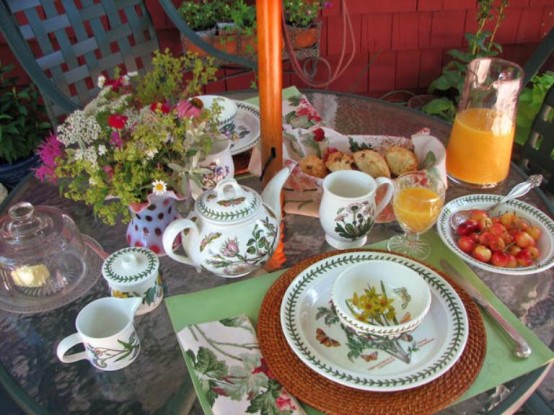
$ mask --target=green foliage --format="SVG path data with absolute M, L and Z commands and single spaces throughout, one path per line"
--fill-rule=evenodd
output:
M 542 74 L 534 76 L 531 80 L 530 84 L 522 90 L 519 99 L 516 126 L 515 142 L 522 145 L 525 144 L 530 132 L 533 121 L 538 113 L 549 89 L 554 83 L 554 72 L 548 71 Z M 550 117 L 554 116 L 551 112 Z
M 183 19 L 192 30 L 199 31 L 208 30 L 215 27 L 217 20 L 217 11 L 218 9 L 217 4 L 220 2 L 213 2 L 205 0 L 192 1 L 183 1 L 178 10 L 179 13 Z
M 6 162 L 10 164 L 31 155 L 47 134 L 52 124 L 46 119 L 44 106 L 40 102 L 40 96 L 33 83 L 22 89 L 17 88 L 17 77 L 8 77 L 8 73 L 14 69 L 13 65 L 2 66 L 0 61 L 0 162 Z
M 238 0 L 233 2 L 230 8 L 230 17 L 234 27 L 239 33 L 246 35 L 254 35 L 256 32 L 256 10 L 254 6 L 246 4 L 244 0 Z
M 479 0 L 476 19 L 478 24 L 475 34 L 466 33 L 467 51 L 451 50 L 447 53 L 454 58 L 443 68 L 442 74 L 429 85 L 429 93 L 442 95 L 421 108 L 426 113 L 449 121 L 453 121 L 464 84 L 468 63 L 477 58 L 496 56 L 502 52 L 502 46 L 494 41 L 496 33 L 505 17 L 505 9 L 508 4 L 508 0 L 501 0 L 498 4 L 493 0 Z M 489 32 L 486 28 L 488 22 L 493 22 L 493 30 Z
M 187 52 L 185 56 L 173 57 L 167 48 L 164 52 L 156 51 L 152 61 L 153 65 L 153 69 L 146 74 L 141 80 L 137 86 L 136 95 L 141 103 L 161 102 L 170 97 L 173 101 L 178 101 L 183 98 L 201 94 L 203 86 L 216 79 L 217 66 L 216 68 L 213 58 L 209 57 L 204 60 L 198 59 L 197 55 L 191 52 Z M 182 75 L 186 73 L 190 74 L 186 77 Z
M 286 23 L 292 26 L 307 28 L 314 25 L 319 19 L 321 10 L 325 8 L 331 7 L 332 3 L 331 1 L 318 0 L 283 0 L 283 9 Z

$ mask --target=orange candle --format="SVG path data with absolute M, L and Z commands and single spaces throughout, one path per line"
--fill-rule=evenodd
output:
M 256 0 L 258 47 L 258 68 L 261 126 L 261 143 L 262 165 L 265 170 L 263 178 L 263 186 L 282 168 L 282 57 L 282 31 L 281 24 L 282 0 Z

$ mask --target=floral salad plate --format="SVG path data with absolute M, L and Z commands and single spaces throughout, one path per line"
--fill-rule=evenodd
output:
M 237 105 L 238 109 L 234 125 L 234 130 L 224 132 L 232 142 L 231 147 L 231 154 L 236 155 L 244 152 L 255 146 L 260 139 L 260 117 L 259 108 L 252 104 L 240 101 L 234 101 Z
M 419 262 L 390 253 L 365 251 L 337 254 L 318 261 L 299 273 L 288 288 L 281 303 L 280 318 L 285 337 L 293 352 L 310 368 L 332 381 L 357 389 L 372 391 L 394 391 L 410 389 L 430 382 L 448 371 L 461 356 L 467 340 L 469 327 L 467 315 L 462 301 L 451 285 L 437 273 Z M 396 262 L 407 266 L 420 274 L 428 284 L 432 293 L 431 308 L 420 326 L 412 332 L 395 338 L 359 336 L 341 324 L 331 301 L 331 294 L 334 281 L 341 272 L 352 265 L 373 260 L 383 260 Z

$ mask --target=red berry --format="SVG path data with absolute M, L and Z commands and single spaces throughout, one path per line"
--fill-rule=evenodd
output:
M 525 267 L 530 266 L 533 264 L 533 260 L 530 253 L 527 249 L 523 249 L 515 256 L 517 261 L 518 265 L 523 266 Z
M 502 251 L 496 251 L 492 253 L 491 261 L 492 265 L 500 267 L 507 267 L 510 261 L 510 255 Z
M 523 231 L 519 231 L 514 234 L 514 240 L 517 245 L 522 248 L 526 248 L 535 245 L 535 241 L 528 233 Z
M 459 238 L 458 242 L 458 246 L 463 252 L 467 253 L 471 253 L 474 249 L 476 245 L 475 241 L 469 236 L 468 235 L 464 235 Z

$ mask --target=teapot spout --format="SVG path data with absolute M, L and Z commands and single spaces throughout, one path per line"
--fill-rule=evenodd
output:
M 291 173 L 291 169 L 289 167 L 285 167 L 276 174 L 270 181 L 266 186 L 264 190 L 261 195 L 263 203 L 267 205 L 273 212 L 276 216 L 279 221 L 281 218 L 281 190 Z

